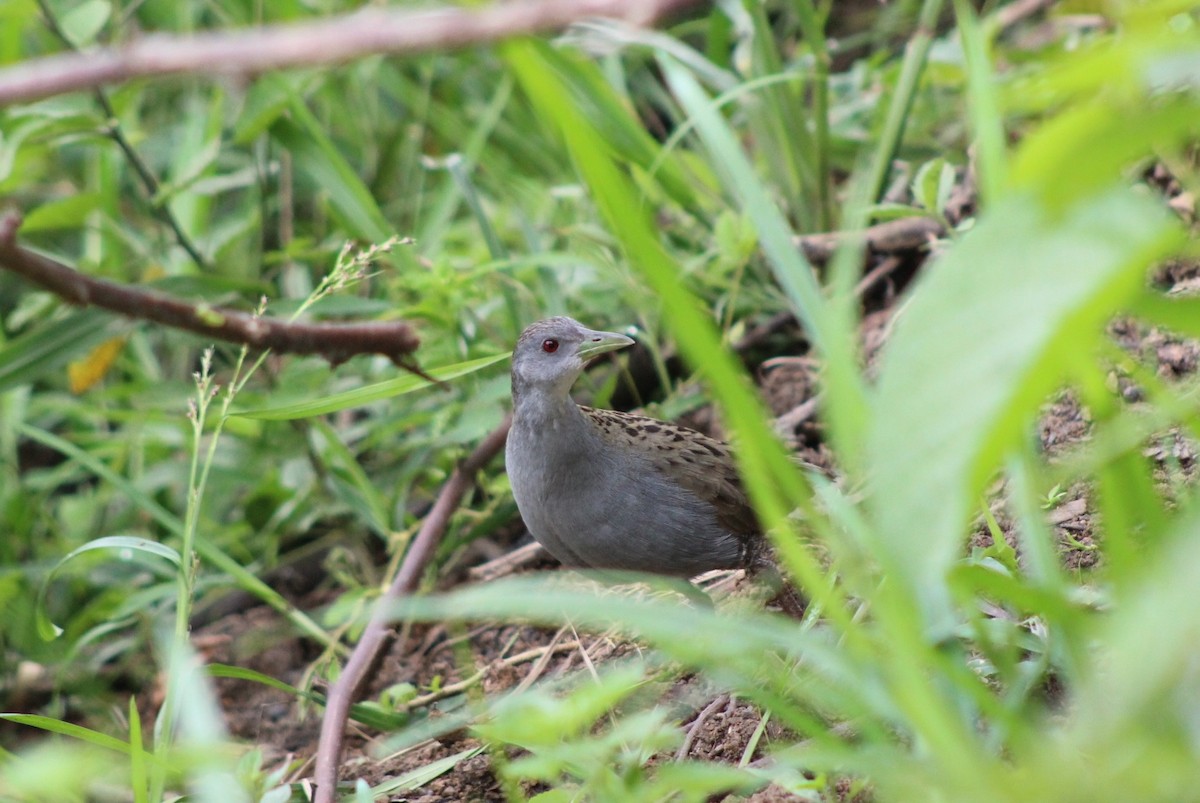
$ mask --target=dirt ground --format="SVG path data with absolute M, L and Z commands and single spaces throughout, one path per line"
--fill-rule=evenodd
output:
M 633 647 L 612 638 L 498 623 L 455 634 L 440 625 L 418 625 L 398 635 L 378 665 L 361 697 L 369 701 L 395 683 L 412 683 L 417 689 L 442 688 L 428 699 L 435 718 L 439 706 L 450 704 L 466 676 L 481 673 L 476 687 L 490 695 L 533 681 L 567 676 L 629 652 Z M 465 754 L 450 770 L 402 797 L 416 802 L 504 800 L 488 754 L 469 751 L 480 743 L 461 732 L 380 757 L 378 734 L 351 723 L 342 763 L 341 780 L 376 784 L 457 754 Z M 820 422 L 812 415 L 815 363 L 803 353 L 803 342 L 794 321 L 775 320 L 750 337 L 744 355 L 783 433 L 805 461 L 830 472 L 836 471 L 821 438 Z M 247 681 L 221 680 L 216 682 L 233 736 L 262 747 L 265 767 L 293 764 L 292 778 L 310 778 L 320 723 L 318 710 L 301 717 L 296 702 L 287 694 Z M 196 631 L 195 639 L 208 660 L 250 668 L 302 687 L 318 651 L 296 638 L 279 635 L 290 631 L 271 610 L 262 607 L 231 611 Z M 764 715 L 751 704 L 696 685 L 694 677 L 679 680 L 678 698 L 689 702 L 678 724 L 686 736 L 681 756 L 738 763 Z M 1109 327 L 1113 340 L 1130 354 L 1156 365 L 1160 376 L 1171 380 L 1193 373 L 1200 362 L 1200 346 L 1120 318 Z M 1056 531 L 1065 565 L 1083 570 L 1098 562 L 1089 487 L 1068 487 L 1047 515 Z M 892 302 L 918 269 L 923 255 L 911 252 L 890 268 L 885 279 L 864 294 L 863 345 L 869 359 L 883 342 Z M 1041 445 L 1050 457 L 1061 455 L 1090 436 L 1089 414 L 1068 391 L 1046 403 L 1039 427 Z M 1190 477 L 1195 469 L 1195 444 L 1174 431 L 1148 443 L 1145 453 L 1157 463 L 1165 482 L 1172 476 Z M 1195 265 L 1167 265 L 1155 279 L 1164 290 L 1193 291 L 1200 271 Z M 829 800 L 868 800 L 870 793 L 844 779 L 830 792 Z M 1110 380 L 1129 404 L 1139 403 L 1142 392 L 1132 380 L 1114 371 Z M 993 511 L 1007 539 L 1012 542 L 1002 489 L 996 489 Z M 802 799 L 770 786 L 748 798 L 759 802 Z M 782 734 L 768 726 L 751 758 L 760 760 Z M 710 412 L 702 410 L 683 423 L 720 434 Z M 981 516 L 970 546 L 987 547 L 993 539 Z M 312 593 L 297 596 L 297 603 L 308 609 L 327 601 Z M 470 582 L 465 565 L 446 583 Z M 512 548 L 508 545 L 493 544 L 492 555 Z M 551 568 L 549 558 L 531 568 Z M 509 532 L 520 535 L 519 522 Z

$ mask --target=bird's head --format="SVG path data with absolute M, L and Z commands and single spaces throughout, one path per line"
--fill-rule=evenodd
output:
M 559 316 L 539 321 L 528 326 L 518 339 L 512 362 L 512 378 L 514 395 L 532 389 L 548 394 L 566 395 L 589 361 L 600 354 L 629 346 L 634 343 L 633 339 L 617 333 L 591 330 L 571 318 Z

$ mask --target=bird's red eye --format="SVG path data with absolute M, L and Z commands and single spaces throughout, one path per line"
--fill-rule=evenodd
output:
M 551 338 L 543 341 L 542 346 L 543 351 L 547 353 L 553 353 L 557 351 L 559 347 L 559 340 Z

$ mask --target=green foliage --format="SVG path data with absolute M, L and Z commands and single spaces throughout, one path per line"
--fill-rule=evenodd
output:
M 485 743 L 355 796 L 363 800 L 424 784 L 486 748 L 510 795 L 535 781 L 551 788 L 538 799 L 700 799 L 775 782 L 811 799 L 829 798 L 833 778 L 863 778 L 881 800 L 1193 800 L 1200 776 L 1196 508 L 1186 483 L 1163 488 L 1140 450 L 1145 438 L 1172 425 L 1198 435 L 1195 392 L 1136 372 L 1149 400 L 1142 411 L 1123 406 L 1105 382 L 1114 357 L 1104 326 L 1128 310 L 1150 323 L 1196 336 L 1196 301 L 1163 298 L 1146 284 L 1148 268 L 1190 249 L 1184 230 L 1137 178 L 1150 159 L 1164 163 L 1194 192 L 1200 17 L 1179 0 L 1103 4 L 1107 23 L 1033 50 L 1013 45 L 990 7 L 954 2 L 954 28 L 937 29 L 943 2 L 898 4 L 917 16 L 908 44 L 843 65 L 825 30 L 840 4 L 721 3 L 667 34 L 590 24 L 557 44 L 522 39 L 451 56 L 364 59 L 338 68 L 269 74 L 237 86 L 202 77 L 140 82 L 0 109 L 0 192 L 26 212 L 23 240 L 89 273 L 219 305 L 320 318 L 405 318 L 421 329 L 420 362 L 444 388 L 367 357 L 332 368 L 311 357 L 256 360 L 187 336 L 65 305 L 0 276 L 0 606 L 0 679 L 35 661 L 59 677 L 54 702 L 6 720 L 63 737 L 0 757 L 0 797 L 79 800 L 113 784 L 140 802 L 185 789 L 195 798 L 287 799 L 282 773 L 252 751 L 233 759 L 209 683 L 187 651 L 189 614 L 203 596 L 239 586 L 282 612 L 333 667 L 381 584 L 378 571 L 345 557 L 382 542 L 394 567 L 421 510 L 463 451 L 501 421 L 508 399 L 503 357 L 524 322 L 563 311 L 602 327 L 634 322 L 669 341 L 706 383 L 736 438 L 745 479 L 785 563 L 814 605 L 803 624 L 765 614 L 585 592 L 525 578 L 407 601 L 396 614 L 421 619 L 512 619 L 620 630 L 645 644 L 646 661 L 465 706 L 441 724 L 407 709 L 415 688 L 396 688 L 353 715 L 410 741 L 467 724 Z M 857 247 L 849 244 L 822 276 L 803 261 L 794 237 L 810 230 L 859 226 L 873 215 L 944 214 L 972 143 L 981 201 L 976 221 L 954 232 L 899 306 L 888 343 L 869 373 L 858 350 Z M 44 24 L 34 3 L 0 3 L 0 64 L 126 38 L 136 30 L 219 30 L 350 10 L 349 4 L 145 3 L 126 9 L 92 0 L 47 3 L 57 25 Z M 727 344 L 734 329 L 785 309 L 797 315 L 822 362 L 821 416 L 841 473 L 838 484 L 796 469 L 768 427 L 765 411 Z M 678 746 L 680 709 L 663 702 L 680 670 L 695 672 L 759 706 L 793 735 L 766 769 L 658 760 Z M 331 523 L 343 534 L 328 568 L 340 596 L 326 611 L 298 611 L 262 577 Z M 1043 516 L 1077 482 L 1094 489 L 1103 562 L 1095 572 L 1068 574 Z M 1053 465 L 1029 435 L 1044 400 L 1068 386 L 1091 410 L 1091 444 Z M 504 523 L 512 511 L 504 480 L 485 479 L 441 556 Z M 1006 545 L 989 510 L 993 548 L 968 550 L 969 518 L 1001 479 L 1018 548 Z M 148 683 L 157 664 L 169 680 L 153 733 L 141 732 L 145 714 L 112 687 Z M 399 234 L 413 245 L 370 251 L 352 280 L 338 281 L 344 241 L 383 245 Z M 267 683 L 311 703 L 319 694 L 236 666 L 212 674 Z M 911 207 L 879 202 L 893 182 L 911 188 Z M 881 44 L 897 21 L 889 12 L 866 37 Z M 67 721 L 67 702 L 90 726 Z

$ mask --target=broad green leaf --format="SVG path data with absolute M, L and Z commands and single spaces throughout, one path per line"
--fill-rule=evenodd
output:
M 1200 336 L 1200 298 L 1188 295 L 1166 296 L 1156 291 L 1147 291 L 1137 299 L 1133 311 L 1138 317 L 1165 327 L 1177 334 L 1195 338 Z
M 428 387 L 432 384 L 429 380 L 412 374 L 406 374 L 399 377 L 330 396 L 282 404 L 274 407 L 250 410 L 235 410 L 234 415 L 266 420 L 286 420 L 316 416 L 406 394 Z M 433 369 L 427 373 L 438 381 L 447 381 L 475 372 L 508 358 L 511 353 L 504 353 Z
M 1044 124 L 1026 138 L 1013 161 L 1010 177 L 1015 188 L 1040 194 L 1053 212 L 1072 202 L 1082 203 L 1100 194 L 1133 165 L 1163 148 L 1165 144 L 1194 137 L 1200 107 L 1194 95 L 1167 95 L 1162 101 L 1133 115 L 1113 103 L 1097 102 L 1072 106 Z
M 737 795 L 749 795 L 767 783 L 768 779 L 747 770 L 714 761 L 689 761 L 665 764 L 655 774 L 652 782 L 640 791 L 647 800 L 664 800 L 678 797 L 687 800 L 706 800 L 732 797 L 729 792 L 736 790 Z M 819 788 L 818 781 L 810 781 L 807 788 L 814 790 Z
M 937 626 L 946 625 L 945 572 L 959 551 L 969 508 L 1008 450 L 1015 446 L 1047 394 L 1071 379 L 1078 360 L 1088 360 L 1107 320 L 1138 295 L 1147 267 L 1179 245 L 1180 233 L 1157 203 L 1123 189 L 1099 195 L 1056 217 L 1032 197 L 1013 197 L 998 205 L 943 258 L 927 268 L 898 319 L 882 359 L 868 449 L 874 478 L 870 500 L 882 559 L 923 601 Z

